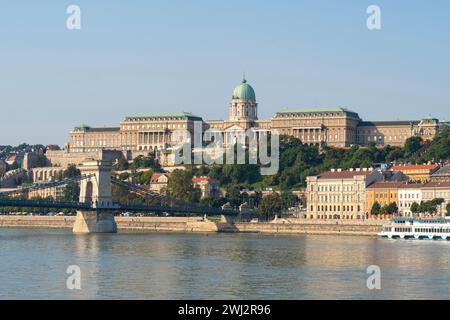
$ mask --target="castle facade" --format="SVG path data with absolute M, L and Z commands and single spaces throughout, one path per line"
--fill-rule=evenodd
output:
M 244 79 L 234 88 L 229 106 L 229 118 L 225 120 L 205 120 L 201 117 L 187 112 L 133 115 L 125 118 L 118 127 L 102 128 L 95 128 L 85 125 L 76 126 L 70 133 L 69 141 L 65 147 L 66 152 L 74 153 L 95 152 L 102 150 L 118 150 L 137 154 L 158 151 L 169 150 L 172 146 L 181 142 L 182 137 L 173 134 L 177 130 L 186 130 L 193 134 L 195 124 L 201 123 L 202 130 L 211 130 L 222 134 L 226 145 L 228 141 L 226 133 L 231 131 L 246 130 L 252 128 L 258 131 L 277 130 L 281 134 L 288 135 L 298 138 L 304 143 L 345 148 L 355 145 L 364 146 L 374 143 L 380 147 L 388 145 L 395 146 L 403 146 L 407 139 L 416 135 L 426 140 L 430 140 L 435 136 L 442 126 L 447 125 L 434 118 L 426 118 L 421 120 L 405 121 L 363 121 L 356 112 L 341 107 L 317 109 L 295 109 L 278 111 L 270 120 L 258 120 L 258 105 L 254 88 Z

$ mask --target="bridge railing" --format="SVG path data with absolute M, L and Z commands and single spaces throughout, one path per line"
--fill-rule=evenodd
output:
M 11 199 L 6 199 L 2 198 L 0 201 L 0 207 L 19 207 L 42 208 L 49 208 L 72 209 L 92 209 L 91 205 L 87 203 L 71 202 L 56 201 L 38 200 L 33 200 Z

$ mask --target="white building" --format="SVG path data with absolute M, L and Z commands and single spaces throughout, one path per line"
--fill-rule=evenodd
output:
M 414 183 L 412 184 L 405 184 L 398 189 L 398 202 L 399 213 L 405 216 L 412 216 L 411 205 L 414 203 L 420 204 L 422 200 L 422 189 L 425 184 Z
M 307 218 L 314 219 L 362 219 L 366 217 L 367 208 L 366 207 L 366 188 L 372 183 L 383 180 L 383 176 L 380 172 L 365 168 L 363 169 L 358 168 L 345 171 L 340 169 L 324 172 L 316 176 L 307 177 L 307 195 L 308 199 L 307 214 Z

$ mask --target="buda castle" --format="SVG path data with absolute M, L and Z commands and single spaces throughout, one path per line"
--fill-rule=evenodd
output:
M 118 127 L 100 128 L 95 128 L 85 125 L 76 126 L 70 133 L 70 138 L 65 147 L 65 153 L 86 153 L 104 150 L 115 150 L 130 153 L 129 158 L 139 154 L 145 154 L 154 151 L 170 150 L 172 146 L 181 142 L 173 135 L 176 130 L 187 130 L 192 134 L 196 123 L 200 122 L 203 130 L 210 130 L 224 134 L 224 142 L 227 143 L 225 133 L 229 131 L 253 129 L 262 131 L 277 130 L 280 134 L 293 136 L 308 144 L 325 145 L 341 148 L 347 148 L 353 145 L 366 146 L 374 142 L 379 148 L 387 145 L 396 146 L 403 146 L 407 139 L 416 135 L 430 141 L 444 124 L 437 119 L 429 118 L 413 121 L 363 121 L 356 112 L 341 107 L 314 109 L 299 109 L 283 110 L 276 113 L 271 119 L 263 120 L 258 119 L 258 105 L 255 92 L 251 85 L 244 79 L 234 88 L 229 105 L 229 118 L 225 120 L 205 120 L 201 117 L 187 112 L 131 115 L 125 118 Z

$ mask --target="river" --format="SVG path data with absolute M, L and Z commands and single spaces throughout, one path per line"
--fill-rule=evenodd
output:
M 410 299 L 446 299 L 450 297 L 450 242 L 430 241 L 383 240 L 375 237 L 325 236 L 278 236 L 250 234 L 180 234 L 176 233 L 73 235 L 70 231 L 11 229 L 0 229 L 0 299 Z M 366 271 L 369 265 L 378 265 L 381 271 L 381 290 L 369 290 L 365 282 L 369 276 Z M 81 273 L 81 290 L 71 290 L 67 288 L 67 267 L 77 265 Z

